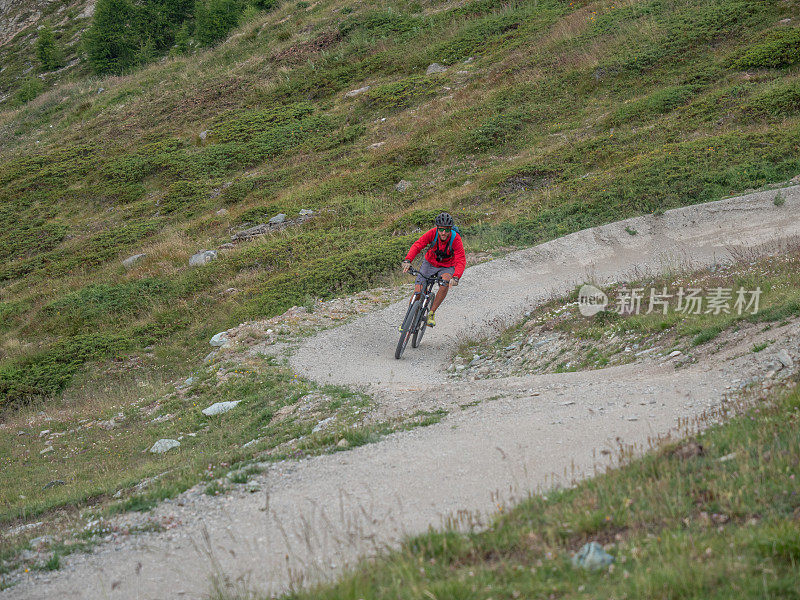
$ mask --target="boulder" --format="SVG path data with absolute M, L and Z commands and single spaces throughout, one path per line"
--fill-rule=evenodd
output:
M 129 257 L 122 261 L 122 265 L 128 270 L 134 266 L 144 258 L 146 257 L 146 253 L 141 253 Z
M 218 216 L 223 216 L 227 215 L 229 211 L 223 207 L 214 213 Z
M 435 74 L 442 73 L 447 71 L 447 67 L 444 66 L 438 63 L 433 63 L 426 69 L 426 75 L 430 75 Z
M 240 401 L 230 401 L 220 402 L 213 404 L 205 409 L 201 411 L 204 415 L 209 416 L 213 416 L 225 413 L 237 406 Z
M 258 224 L 258 225 L 245 229 L 236 233 L 231 237 L 232 241 L 246 240 L 247 239 L 268 233 L 273 228 L 268 224 Z
M 314 214 L 314 211 L 310 209 L 302 209 L 298 212 L 300 216 L 310 216 Z
M 573 566 L 579 567 L 590 570 L 597 570 L 612 564 L 615 561 L 613 556 L 605 552 L 600 544 L 594 541 L 584 545 L 572 558 L 572 562 Z
M 344 95 L 347 98 L 351 98 L 369 90 L 371 86 L 366 86 L 346 92 Z
M 153 445 L 149 450 L 149 452 L 159 454 L 164 453 L 172 449 L 180 446 L 180 442 L 178 440 L 170 439 L 161 439 L 156 442 Z
M 229 338 L 227 336 L 227 332 L 225 331 L 215 334 L 209 341 L 210 345 L 217 347 L 221 347 L 225 346 L 225 344 L 229 342 Z
M 783 367 L 787 368 L 791 368 L 793 365 L 793 360 L 786 349 L 780 349 L 776 355 L 777 360 L 781 363 Z
M 395 186 L 395 190 L 399 192 L 404 192 L 411 187 L 412 183 L 408 181 L 403 179 L 398 182 Z
M 201 266 L 206 264 L 216 259 L 217 257 L 217 252 L 213 250 L 201 250 L 195 254 L 190 257 L 189 262 L 189 266 Z
M 280 213 L 276 215 L 269 219 L 268 223 L 273 226 L 283 224 L 286 219 L 286 214 Z

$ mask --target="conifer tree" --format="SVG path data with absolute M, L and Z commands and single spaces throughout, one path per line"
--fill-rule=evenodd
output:
M 37 57 L 42 71 L 52 71 L 62 66 L 63 62 L 63 54 L 56 43 L 52 29 L 49 24 L 45 24 L 39 31 L 35 48 Z
M 139 48 L 138 33 L 135 28 L 137 15 L 134 6 L 127 0 L 98 0 L 96 7 L 92 24 L 84 35 L 84 43 L 90 64 L 97 73 L 121 74 L 136 64 Z

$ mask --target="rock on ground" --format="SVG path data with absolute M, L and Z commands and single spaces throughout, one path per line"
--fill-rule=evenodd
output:
M 189 266 L 201 266 L 206 264 L 216 259 L 217 257 L 217 252 L 213 250 L 201 250 L 195 254 L 190 257 L 189 262 Z
M 152 453 L 160 454 L 168 451 L 171 449 L 176 448 L 180 446 L 180 442 L 177 440 L 164 438 L 159 440 L 153 444 L 149 451 Z
M 141 253 L 129 257 L 122 261 L 122 265 L 127 269 L 130 269 L 138 263 L 147 256 L 145 253 Z
M 240 401 L 227 401 L 215 403 L 201 411 L 204 415 L 208 416 L 212 416 L 225 413 L 237 406 Z

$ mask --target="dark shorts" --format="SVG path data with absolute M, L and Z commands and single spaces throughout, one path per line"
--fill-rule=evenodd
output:
M 416 276 L 415 284 L 423 285 L 424 287 L 425 281 L 421 275 L 428 277 L 434 276 L 432 275 L 445 273 L 454 274 L 455 268 L 454 266 L 448 267 L 437 267 L 430 264 L 427 260 L 423 259 L 419 269 L 420 274 Z

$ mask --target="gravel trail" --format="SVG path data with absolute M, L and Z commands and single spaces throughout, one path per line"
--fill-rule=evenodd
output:
M 669 360 L 592 371 L 519 377 L 454 384 L 445 377 L 446 357 L 459 338 L 490 330 L 494 319 L 511 320 L 553 294 L 564 293 L 588 278 L 601 283 L 678 264 L 705 265 L 730 257 L 731 249 L 781 243 L 800 235 L 800 186 L 783 189 L 784 206 L 774 206 L 775 190 L 628 220 L 574 234 L 467 269 L 461 285 L 451 292 L 437 319 L 437 328 L 427 334 L 420 349 L 408 348 L 402 361 L 393 359 L 398 323 L 406 307 L 403 301 L 311 337 L 290 360 L 295 371 L 321 382 L 361 387 L 378 397 L 381 412 L 389 415 L 442 407 L 453 411 L 437 425 L 392 435 L 382 441 L 345 452 L 275 465 L 258 478 L 259 493 L 238 492 L 218 498 L 188 493 L 155 509 L 155 516 L 172 516 L 180 525 L 171 530 L 100 545 L 93 554 L 67 557 L 60 572 L 39 574 L 0 594 L 0 598 L 119 598 L 134 599 L 199 598 L 210 592 L 209 575 L 224 574 L 229 584 L 272 593 L 311 578 L 332 576 L 361 556 L 459 514 L 462 522 L 488 515 L 532 489 L 570 482 L 609 462 L 602 449 L 614 451 L 621 443 L 646 447 L 649 439 L 675 431 L 679 419 L 690 419 L 722 403 L 732 380 L 756 369 L 754 354 L 741 350 L 755 341 L 751 338 L 701 363 L 677 370 Z M 798 343 L 798 326 L 793 323 L 768 332 L 779 343 Z

